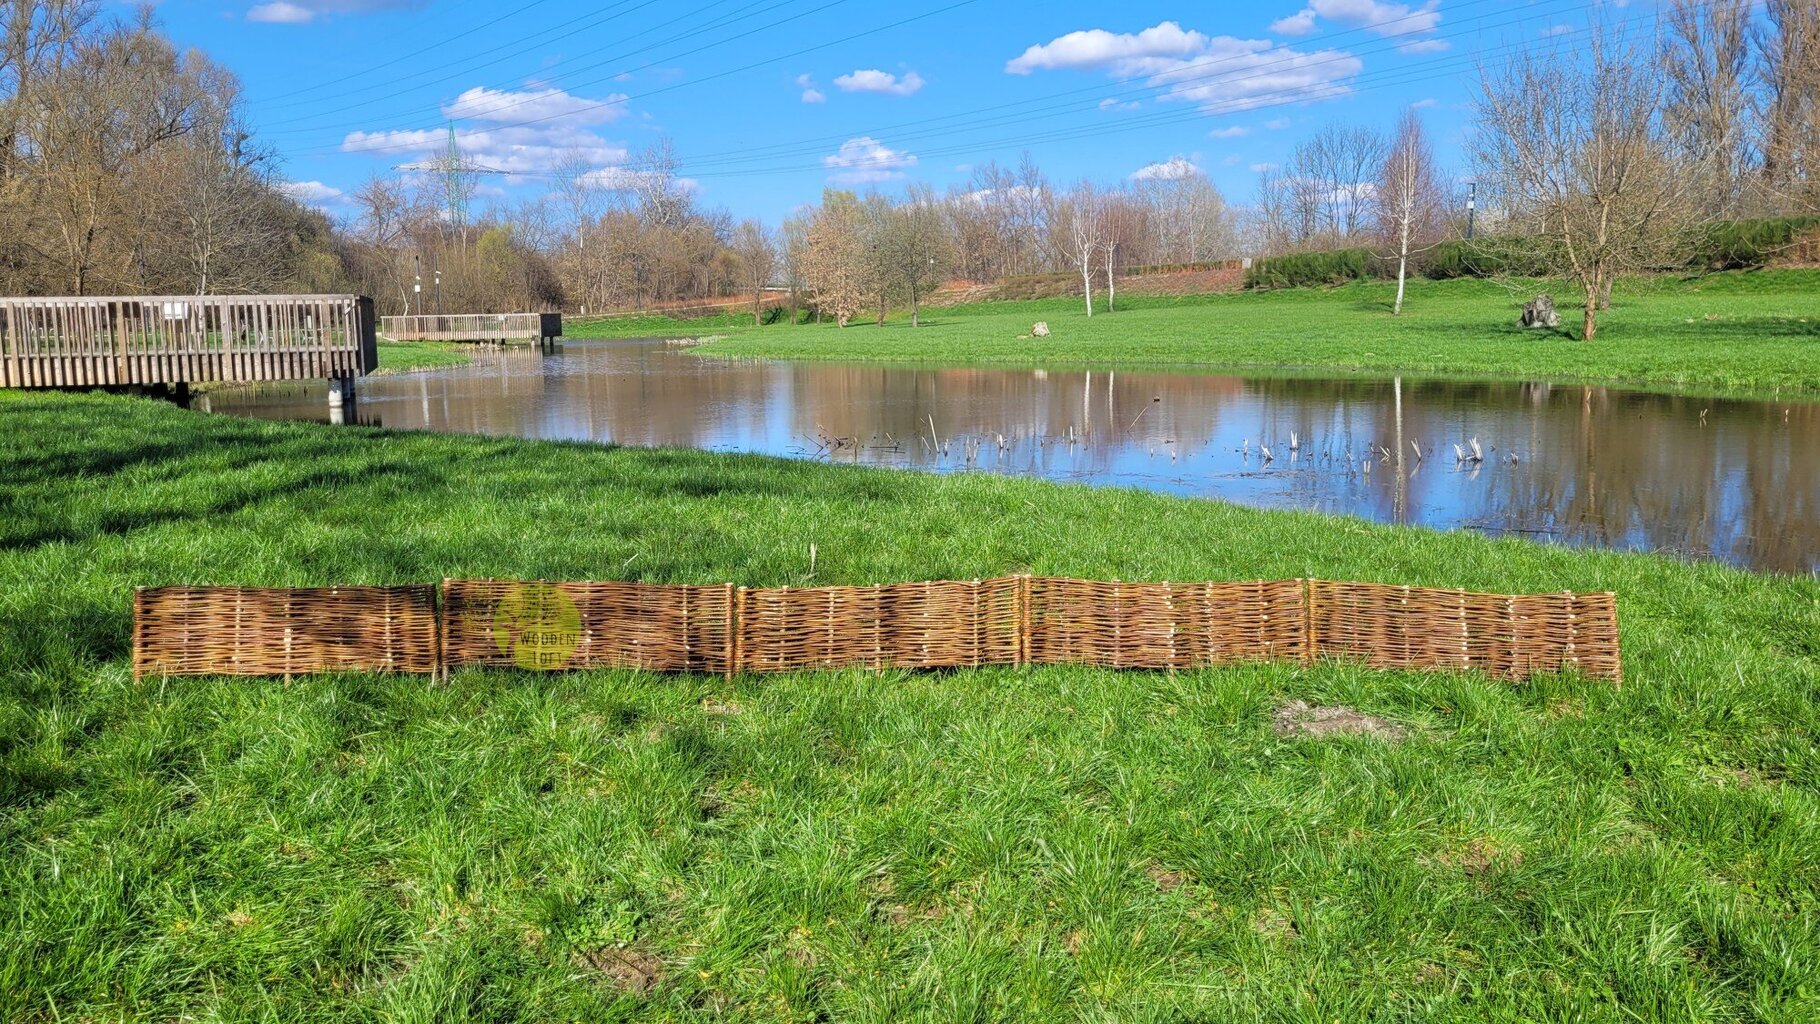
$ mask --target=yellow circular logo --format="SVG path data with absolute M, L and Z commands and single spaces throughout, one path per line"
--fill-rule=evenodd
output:
M 526 669 L 550 671 L 566 667 L 580 641 L 580 614 L 572 598 L 555 585 L 537 583 L 520 585 L 501 600 L 495 611 L 493 626 L 495 641 L 501 653 L 511 657 L 518 666 Z

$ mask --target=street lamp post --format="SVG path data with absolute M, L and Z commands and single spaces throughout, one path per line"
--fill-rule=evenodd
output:
M 413 291 L 416 309 L 415 313 L 421 316 L 421 259 L 419 254 L 413 254 L 414 270 L 414 282 Z
M 1468 240 L 1473 239 L 1475 230 L 1477 183 L 1474 181 L 1469 183 L 1468 216 L 1468 222 L 1466 236 Z
M 434 270 L 435 298 L 435 313 L 440 316 L 443 312 L 440 295 L 440 270 L 439 267 Z

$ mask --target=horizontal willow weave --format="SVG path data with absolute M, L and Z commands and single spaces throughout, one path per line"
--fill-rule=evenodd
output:
M 442 589 L 444 666 L 520 666 L 530 668 L 624 668 L 668 672 L 725 673 L 732 663 L 734 587 L 669 585 L 616 582 L 524 583 L 513 581 L 444 580 Z M 573 644 L 560 635 L 551 642 L 532 643 L 539 655 L 552 654 L 552 664 L 530 664 L 544 658 L 523 656 L 524 633 L 540 619 L 558 635 L 572 630 Z
M 133 646 L 134 677 L 203 675 L 288 676 L 328 671 L 369 671 L 423 674 L 438 668 L 438 622 L 432 585 L 394 587 L 276 588 L 180 586 L 136 589 Z
M 774 672 L 826 668 L 953 668 L 991 665 L 1084 664 L 1127 669 L 1190 669 L 1261 660 L 1309 664 L 1324 658 L 1358 661 L 1376 668 L 1477 670 L 1510 680 L 1567 670 L 1616 682 L 1621 676 L 1615 597 L 1610 593 L 1512 596 L 1376 584 L 1301 580 L 1211 583 L 1131 583 L 1011 576 L 983 581 L 938 581 L 865 587 L 766 588 L 601 582 L 443 581 L 439 618 L 430 587 L 269 590 L 226 587 L 141 590 L 136 601 L 134 661 L 138 675 L 284 675 L 327 670 L 429 672 L 463 666 L 515 666 L 538 669 L 620 668 L 697 673 Z

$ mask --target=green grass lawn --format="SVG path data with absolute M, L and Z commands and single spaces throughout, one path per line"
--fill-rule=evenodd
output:
M 762 458 L 210 418 L 127 398 L 0 394 L 0 1020 L 606 1020 L 1813 1021 L 1820 1011 L 1820 581 L 1173 498 L 990 476 L 931 476 Z M 806 585 L 1018 573 L 1154 580 L 1321 576 L 1506 591 L 1617 590 L 1628 672 L 1623 688 L 1567 677 L 1513 685 L 1467 675 L 1379 674 L 1344 665 L 1272 666 L 1175 674 L 1053 668 L 920 674 L 812 673 L 727 680 L 616 673 L 456 672 L 448 685 L 373 676 L 132 682 L 128 665 L 130 588 L 172 582 L 282 584 L 433 581 L 451 575 Z M 1406 740 L 1280 738 L 1270 718 L 1288 700 L 1347 705 L 1409 727 Z M 611 980 L 621 955 L 660 976 L 641 994 Z
M 378 344 L 379 368 L 376 372 L 380 374 L 401 373 L 471 363 L 471 346 L 439 342 L 382 342 Z
M 1562 332 L 1526 331 L 1518 325 L 1521 304 L 1546 285 L 1526 284 L 1513 290 L 1486 280 L 1412 281 L 1404 315 L 1391 316 L 1394 284 L 1374 282 L 1336 288 L 1164 298 L 1121 298 L 1118 312 L 1085 317 L 1078 299 L 990 303 L 926 311 L 922 328 L 911 330 L 906 313 L 895 313 L 884 330 L 865 320 L 843 329 L 822 325 L 754 327 L 744 322 L 643 321 L 615 327 L 615 336 L 720 333 L 732 336 L 700 350 L 707 355 L 1055 368 L 1169 365 L 1261 373 L 1301 371 L 1622 383 L 1656 388 L 1820 392 L 1820 271 L 1778 270 L 1720 274 L 1697 279 L 1642 279 L 1622 283 L 1593 343 L 1579 342 L 1573 297 L 1555 288 L 1563 319 Z M 1022 337 L 1038 319 L 1050 324 L 1052 338 Z

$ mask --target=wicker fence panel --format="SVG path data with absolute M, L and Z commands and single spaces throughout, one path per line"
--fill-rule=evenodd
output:
M 1317 580 L 1309 582 L 1309 613 L 1314 655 L 1356 659 L 1376 668 L 1480 670 L 1499 677 L 1517 679 L 1573 667 L 1589 677 L 1618 680 L 1621 674 L 1614 594 L 1489 595 L 1463 591 Z
M 443 586 L 443 653 L 445 666 L 512 666 L 535 669 L 626 668 L 665 672 L 727 672 L 733 655 L 733 587 L 605 582 L 554 583 L 481 580 L 445 580 Z
M 982 581 L 939 581 L 868 587 L 784 588 L 744 590 L 739 594 L 737 664 L 741 671 L 767 672 L 854 666 L 873 668 L 934 668 L 1017 664 L 1020 659 L 1020 617 L 1022 580 L 1014 578 Z
M 139 590 L 135 597 L 134 668 L 136 675 L 293 675 L 334 669 L 423 673 L 464 665 L 557 669 L 598 667 L 698 673 L 767 672 L 858 666 L 876 669 L 1072 663 L 1134 669 L 1191 669 L 1251 661 L 1307 662 L 1322 656 L 1353 659 L 1377 668 L 1477 670 L 1512 680 L 1567 670 L 1615 682 L 1622 677 L 1615 596 L 1609 593 L 1508 596 L 1390 585 L 1293 580 L 1238 583 L 1126 583 L 1021 577 L 980 581 L 939 581 L 881 586 L 759 589 L 608 582 L 444 581 L 440 620 L 432 587 L 312 588 L 176 587 Z
M 395 587 L 275 588 L 182 586 L 138 589 L 135 593 L 133 659 L 135 677 L 216 675 L 285 677 L 327 671 L 371 671 L 421 674 L 434 672 L 438 664 L 438 639 L 434 589 L 428 585 Z
M 1303 609 L 1303 584 L 1298 580 L 1237 583 L 1117 583 L 1055 578 L 1029 580 L 1028 662 L 1039 664 L 1090 664 L 1116 668 L 1162 668 L 1185 669 L 1261 660 L 1303 660 L 1307 632 Z

